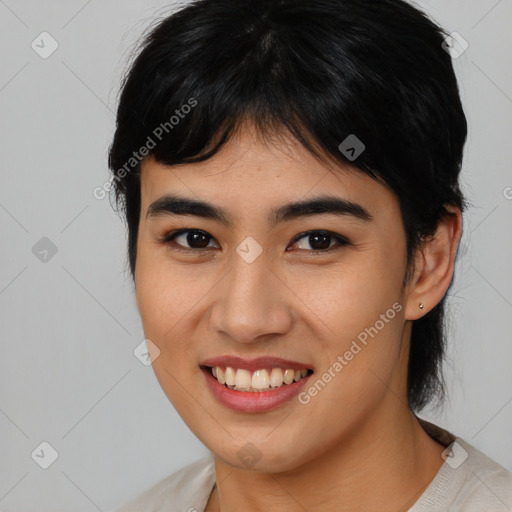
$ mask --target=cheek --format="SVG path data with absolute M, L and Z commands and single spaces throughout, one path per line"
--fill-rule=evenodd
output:
M 180 279 L 176 279 L 177 273 L 169 271 L 164 248 L 152 244 L 141 233 L 137 250 L 137 261 L 135 275 L 135 293 L 137 302 L 143 321 L 148 318 L 153 322 L 163 316 L 164 318 L 177 313 L 175 306 L 176 296 L 180 294 Z
M 380 256 L 376 251 L 370 251 L 355 256 L 340 264 L 322 268 L 313 268 L 302 273 L 300 277 L 291 279 L 289 285 L 300 300 L 301 307 L 306 318 L 317 325 L 317 331 L 324 333 L 326 339 L 334 340 L 338 339 L 342 345 L 355 337 L 366 328 L 374 325 L 381 315 L 391 308 L 395 302 L 401 301 L 401 287 L 403 270 L 397 257 L 390 265 L 385 257 Z M 395 317 L 393 309 L 390 314 Z
M 212 270 L 205 267 L 201 272 L 193 265 L 171 263 L 169 258 L 165 256 L 165 251 L 155 251 L 142 247 L 138 257 L 135 278 L 136 287 L 135 292 L 138 309 L 142 322 L 145 336 L 160 348 L 160 357 L 155 363 L 155 371 L 161 366 L 171 369 L 173 373 L 177 372 L 182 376 L 197 369 L 197 346 L 191 342 L 201 320 L 204 316 L 205 299 L 215 282 Z
M 189 305 L 193 298 L 193 287 L 185 287 L 183 279 L 179 272 L 169 272 L 168 264 L 161 256 L 158 251 L 147 249 L 141 245 L 138 253 L 135 277 L 135 294 L 138 308 L 144 329 L 145 336 L 155 342 L 161 349 L 165 348 L 167 338 L 174 337 L 175 330 L 180 326 L 180 319 L 184 318 L 191 305 Z
M 151 340 L 159 349 L 158 357 L 152 362 L 152 368 L 164 392 L 180 413 L 186 416 L 190 404 L 187 405 L 188 395 L 184 390 L 194 385 L 193 375 L 197 379 L 197 355 L 190 341 L 190 325 L 187 320 L 193 313 L 200 291 L 195 289 L 198 285 L 188 283 L 178 271 L 169 272 L 165 265 L 155 259 L 145 258 L 143 250 L 137 263 L 136 282 L 136 298 L 145 338 Z
M 353 263 L 331 268 L 327 271 L 307 274 L 294 284 L 293 289 L 303 302 L 302 310 L 305 318 L 309 319 L 311 329 L 318 334 L 314 339 L 315 352 L 321 360 L 322 370 L 332 372 L 320 380 L 329 381 L 327 390 L 320 392 L 327 399 L 316 401 L 319 408 L 323 402 L 349 405 L 356 409 L 366 401 L 360 397 L 374 398 L 385 392 L 385 383 L 389 382 L 399 362 L 400 347 L 403 319 L 403 308 L 400 290 L 403 270 L 399 263 L 387 264 L 385 257 L 379 256 L 379 252 L 361 254 Z

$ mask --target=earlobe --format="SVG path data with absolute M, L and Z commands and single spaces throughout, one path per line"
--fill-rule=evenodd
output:
M 454 206 L 446 206 L 447 212 L 440 221 L 435 234 L 425 242 L 416 255 L 416 270 L 409 286 L 409 292 L 406 299 L 405 318 L 409 320 L 415 320 L 422 317 L 431 310 L 441 301 L 450 285 L 453 277 L 456 257 L 462 231 L 462 218 L 460 210 Z

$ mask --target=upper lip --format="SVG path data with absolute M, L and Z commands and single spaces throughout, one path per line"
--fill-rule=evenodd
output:
M 217 366 L 224 367 L 229 367 L 239 369 L 244 369 L 248 371 L 254 371 L 262 369 L 271 368 L 291 369 L 295 370 L 306 369 L 314 369 L 310 364 L 280 358 L 271 356 L 264 356 L 252 359 L 247 359 L 237 356 L 224 355 L 203 360 L 199 365 L 211 367 Z

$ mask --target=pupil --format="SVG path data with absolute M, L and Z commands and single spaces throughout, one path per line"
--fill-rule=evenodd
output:
M 311 247 L 318 249 L 327 249 L 330 245 L 329 241 L 330 237 L 329 235 L 316 234 L 314 235 L 310 235 L 309 240 Z M 324 243 L 316 244 L 311 240 L 318 240 L 320 237 L 320 239 L 324 238 Z
M 202 233 L 192 232 L 188 234 L 187 238 L 187 242 L 191 247 L 198 248 L 202 248 L 207 247 L 208 243 L 208 236 Z M 201 237 L 203 240 L 204 244 L 201 244 Z M 199 242 L 199 244 L 196 243 Z

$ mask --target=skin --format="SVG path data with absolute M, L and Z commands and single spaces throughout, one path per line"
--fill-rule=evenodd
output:
M 141 167 L 141 209 L 135 277 L 136 297 L 145 335 L 161 351 L 152 364 L 163 391 L 191 430 L 214 455 L 217 484 L 210 497 L 206 512 L 263 511 L 405 511 L 417 500 L 444 462 L 441 455 L 444 448 L 425 433 L 407 406 L 406 391 L 407 362 L 412 321 L 426 314 L 443 298 L 450 283 L 462 227 L 460 211 L 454 207 L 440 224 L 435 237 L 416 254 L 414 275 L 405 290 L 401 290 L 406 268 L 406 241 L 397 198 L 388 188 L 349 166 L 332 168 L 318 161 L 297 142 L 282 137 L 265 144 L 248 122 L 219 153 L 205 162 L 175 166 L 161 165 L 148 156 Z M 208 357 L 230 354 L 251 358 L 269 354 L 308 363 L 319 377 L 344 353 L 359 333 L 376 322 L 397 301 L 403 309 L 306 405 L 295 399 L 275 409 L 258 413 L 235 412 L 216 401 L 206 386 L 198 364 Z M 323 214 L 293 220 L 270 228 L 267 219 L 269 211 L 283 204 L 331 193 L 363 205 L 374 217 L 370 223 L 347 216 Z M 162 216 L 146 219 L 147 206 L 163 195 L 170 192 L 210 202 L 225 209 L 234 222 L 229 228 L 216 221 L 192 216 Z M 314 248 L 307 236 L 292 242 L 300 232 L 324 229 L 348 238 L 350 245 L 337 245 L 335 238 L 325 243 L 339 248 L 326 253 Z M 207 233 L 209 250 L 189 248 L 186 235 L 166 245 L 159 238 L 178 228 L 199 229 Z M 236 247 L 249 235 L 263 247 L 263 253 L 250 265 L 236 253 Z M 236 453 L 250 441 L 262 457 L 249 469 Z

